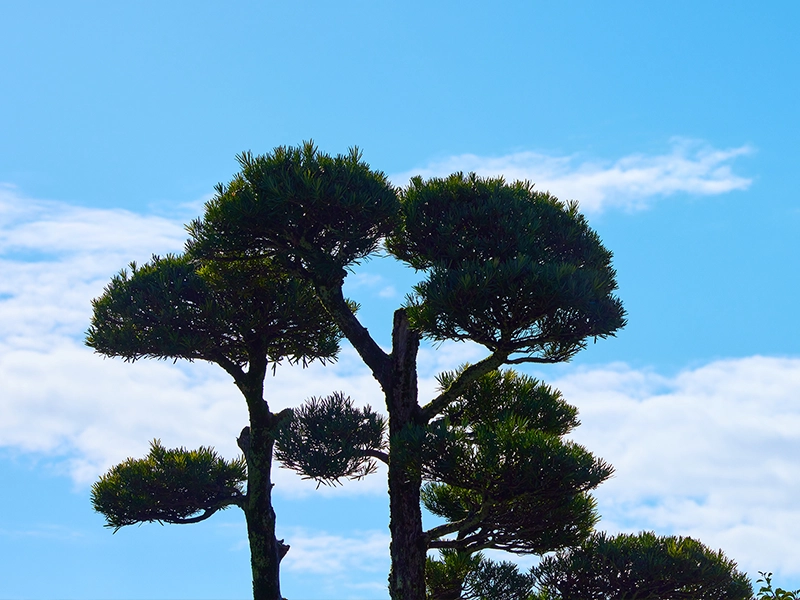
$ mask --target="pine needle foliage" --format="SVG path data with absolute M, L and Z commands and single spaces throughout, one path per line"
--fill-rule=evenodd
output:
M 550 363 L 568 360 L 592 338 L 612 336 L 625 324 L 623 307 L 614 294 L 616 283 L 610 256 L 575 205 L 535 191 L 530 184 L 459 174 L 443 179 L 415 179 L 403 190 L 393 188 L 382 173 L 370 170 L 357 150 L 333 157 L 320 153 L 310 141 L 298 147 L 280 147 L 263 156 L 239 155 L 241 170 L 227 185 L 220 185 L 202 217 L 189 226 L 188 256 L 215 264 L 266 258 L 311 286 L 330 317 L 369 368 L 385 395 L 388 416 L 391 554 L 390 595 L 397 600 L 421 600 L 424 596 L 425 541 L 421 523 L 420 490 L 428 461 L 421 455 L 430 437 L 446 443 L 444 461 L 467 458 L 466 466 L 477 466 L 493 452 L 505 452 L 517 435 L 531 447 L 544 442 L 522 433 L 524 417 L 505 418 L 502 424 L 479 424 L 450 433 L 451 443 L 437 433 L 449 431 L 445 422 L 429 427 L 445 410 L 471 382 L 505 364 L 529 362 Z M 393 256 L 426 273 L 424 279 L 394 315 L 391 351 L 384 350 L 361 324 L 343 297 L 343 281 L 353 267 L 378 252 L 382 244 Z M 489 350 L 489 356 L 461 372 L 442 393 L 421 406 L 418 398 L 417 355 L 422 336 L 435 341 L 450 339 L 477 341 Z M 514 480 L 514 469 L 531 478 L 537 469 L 516 455 L 501 463 L 507 472 L 488 478 L 497 489 L 501 479 Z M 470 492 L 475 480 L 456 469 L 451 479 Z M 581 449 L 573 448 L 559 460 L 581 462 Z M 483 451 L 467 449 L 485 441 Z M 602 467 L 591 476 L 602 479 Z
M 476 571 L 480 566 L 483 556 L 479 553 L 475 554 L 449 549 L 440 550 L 440 555 L 438 560 L 429 556 L 426 560 L 425 572 L 427 600 L 460 600 L 465 597 L 464 582 L 468 575 Z
M 430 531 L 429 548 L 454 548 L 473 552 L 487 548 L 539 554 L 579 543 L 588 536 L 598 519 L 594 501 L 588 493 L 610 476 L 614 469 L 579 445 L 560 439 L 578 424 L 577 409 L 564 401 L 560 393 L 529 377 L 507 370 L 491 372 L 476 380 L 444 411 L 444 416 L 429 424 L 418 453 L 423 477 L 429 482 L 422 487 L 421 502 L 430 512 L 446 520 L 448 524 Z M 459 373 L 453 372 L 440 375 L 441 385 L 448 385 Z M 456 538 L 443 537 L 456 532 Z
M 219 248 L 225 246 L 224 259 L 265 254 L 276 259 L 288 270 L 302 272 L 315 280 L 334 285 L 344 279 L 344 271 L 373 253 L 382 238 L 392 231 L 398 218 L 398 198 L 383 173 L 369 169 L 357 147 L 345 154 L 332 157 L 319 151 L 311 140 L 297 147 L 277 147 L 270 154 L 255 156 L 248 152 L 237 156 L 241 170 L 228 185 L 218 185 L 216 196 L 207 203 L 204 217 L 191 223 L 188 228 L 192 238 L 189 247 L 194 256 L 220 257 Z
M 750 582 L 745 574 L 737 570 L 735 562 L 729 559 L 720 551 L 713 551 L 698 541 L 688 537 L 674 536 L 658 536 L 651 531 L 637 534 L 622 534 L 615 536 L 598 533 L 576 548 L 560 551 L 552 556 L 545 557 L 533 571 L 542 596 L 551 600 L 751 600 L 753 592 Z
M 431 339 L 439 341 L 447 339 L 472 340 L 494 351 L 525 354 L 524 361 L 557 362 L 567 360 L 584 347 L 586 337 L 606 337 L 625 325 L 622 303 L 611 294 L 616 288 L 615 273 L 611 265 L 611 257 L 574 203 L 565 203 L 546 193 L 535 191 L 529 182 L 506 183 L 503 178 L 482 178 L 476 175 L 457 173 L 445 178 L 435 178 L 425 181 L 416 176 L 401 193 L 403 219 L 399 228 L 387 239 L 387 247 L 395 256 L 428 275 L 415 289 L 406 306 L 411 323 Z
M 219 456 L 211 447 L 201 447 L 195 451 L 182 448 L 166 449 L 159 440 L 154 440 L 146 457 L 142 459 L 129 458 L 106 473 L 91 488 L 91 502 L 94 509 L 105 516 L 107 526 L 116 531 L 125 526 L 143 522 L 180 523 L 193 522 L 192 516 L 203 512 L 203 517 L 242 501 L 247 477 L 244 457 L 228 461 Z
M 319 484 L 336 485 L 343 478 L 360 479 L 374 472 L 377 466 L 374 456 L 383 454 L 386 447 L 386 420 L 369 407 L 357 408 L 349 397 L 339 391 L 325 397 L 313 397 L 292 411 L 292 416 L 284 422 L 277 434 L 275 457 L 282 465 L 299 473 L 306 479 L 315 479 Z
M 497 424 L 512 416 L 524 419 L 529 427 L 550 435 L 563 436 L 579 425 L 578 410 L 564 400 L 561 392 L 538 380 L 511 369 L 493 370 L 472 382 L 464 391 L 442 411 L 442 416 L 448 418 L 454 426 L 468 427 L 478 424 Z M 441 390 L 448 390 L 469 366 L 465 365 L 458 369 L 439 374 L 436 379 Z
M 439 550 L 439 559 L 428 556 L 426 564 L 426 580 L 427 600 L 532 600 L 534 578 L 529 574 L 520 572 L 516 564 L 505 561 L 497 562 L 485 558 L 481 552 L 476 554 L 450 549 Z
M 230 375 L 247 403 L 250 422 L 237 440 L 248 469 L 240 462 L 209 461 L 214 450 L 166 450 L 154 443 L 149 456 L 141 460 L 131 459 L 109 471 L 94 487 L 93 506 L 105 515 L 109 526 L 116 528 L 142 522 L 194 523 L 206 519 L 223 507 L 235 503 L 244 511 L 248 529 L 255 600 L 280 600 L 279 564 L 289 547 L 275 537 L 275 517 L 271 497 L 271 467 L 276 430 L 289 413 L 272 413 L 264 396 L 264 380 L 270 365 L 273 369 L 283 361 L 302 364 L 335 361 L 341 334 L 322 306 L 311 283 L 290 275 L 276 261 L 263 256 L 218 262 L 203 262 L 184 254 L 157 257 L 139 267 L 134 263 L 114 277 L 101 296 L 93 301 L 93 316 L 85 343 L 101 354 L 133 361 L 143 358 L 201 360 L 216 363 Z M 342 298 L 343 310 L 352 316 L 353 304 Z M 243 493 L 235 484 L 247 477 L 247 491 Z
M 114 277 L 101 296 L 93 301 L 93 316 L 85 343 L 105 356 L 118 356 L 130 361 L 145 358 L 203 360 L 244 367 L 252 360 L 254 351 L 265 355 L 269 362 L 278 363 L 284 359 L 305 364 L 314 360 L 325 362 L 336 357 L 341 334 L 329 320 L 321 317 L 324 311 L 309 285 L 289 276 L 266 259 L 203 265 L 185 255 L 168 255 L 163 257 L 153 256 L 151 261 L 141 266 L 134 263 Z

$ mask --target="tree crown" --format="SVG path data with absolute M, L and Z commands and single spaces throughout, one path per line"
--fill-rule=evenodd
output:
M 141 267 L 132 262 L 130 273 L 123 271 L 114 277 L 101 296 L 93 301 L 93 315 L 86 343 L 100 353 L 110 356 L 119 356 L 131 361 L 144 357 L 198 359 L 243 367 L 251 361 L 266 358 L 275 364 L 286 358 L 291 362 L 327 361 L 335 359 L 341 334 L 326 316 L 310 285 L 288 275 L 267 259 L 202 264 L 186 256 L 155 257 Z
M 346 270 L 374 252 L 382 238 L 393 230 L 398 216 L 398 198 L 383 173 L 371 170 L 361 158 L 361 154 L 355 147 L 346 155 L 330 156 L 321 152 L 309 141 L 298 147 L 278 147 L 270 154 L 255 156 L 248 152 L 237 157 L 242 169 L 229 184 L 217 186 L 217 195 L 207 203 L 204 218 L 192 222 L 188 228 L 192 238 L 188 249 L 196 256 L 249 256 L 262 253 L 272 257 L 291 270 L 303 273 L 315 280 L 332 286 L 341 283 Z
M 243 457 L 227 462 L 210 447 L 201 447 L 195 451 L 183 448 L 167 449 L 157 439 L 151 443 L 149 455 L 142 459 L 130 458 L 112 468 L 91 487 L 92 508 L 106 517 L 106 526 L 117 530 L 123 526 L 144 522 L 190 523 L 206 518 L 215 512 L 241 500 L 243 493 L 243 485 L 247 478 L 246 466 Z M 201 517 L 191 517 L 202 511 Z
M 446 178 L 414 179 L 401 193 L 402 220 L 386 243 L 390 252 L 413 267 L 427 272 L 427 279 L 416 286 L 407 304 L 410 321 L 432 340 L 471 339 L 496 352 L 529 354 L 519 360 L 554 362 L 567 360 L 584 346 L 586 337 L 606 337 L 625 325 L 623 305 L 611 294 L 616 288 L 615 273 L 611 265 L 611 255 L 573 203 L 565 203 L 546 193 L 536 192 L 528 182 L 506 183 L 503 178 L 482 178 L 476 175 L 457 173 Z

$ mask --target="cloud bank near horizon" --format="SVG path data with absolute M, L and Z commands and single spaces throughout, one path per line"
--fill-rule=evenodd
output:
M 720 150 L 702 142 L 680 138 L 673 138 L 669 152 L 659 155 L 632 154 L 613 161 L 588 159 L 579 155 L 555 156 L 526 151 L 495 157 L 464 154 L 434 161 L 420 168 L 392 175 L 390 179 L 395 185 L 404 186 L 411 177 L 418 175 L 424 178 L 443 177 L 455 172 L 474 172 L 482 176 L 503 176 L 507 181 L 524 180 L 532 182 L 538 190 L 547 191 L 563 200 L 577 200 L 583 212 L 597 213 L 614 208 L 626 210 L 641 210 L 651 205 L 656 199 L 681 193 L 703 196 L 715 195 L 748 188 L 754 180 L 733 173 L 732 163 L 736 158 L 754 153 L 748 145 Z

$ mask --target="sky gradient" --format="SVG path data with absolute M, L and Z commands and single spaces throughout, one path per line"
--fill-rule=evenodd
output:
M 212 445 L 228 458 L 238 454 L 234 439 L 246 421 L 246 406 L 227 375 L 214 365 L 102 359 L 82 344 L 94 299 L 118 270 L 156 254 L 181 251 L 186 235 L 182 225 L 200 214 L 216 183 L 229 180 L 237 169 L 235 155 L 313 139 L 325 153 L 340 153 L 357 144 L 368 163 L 402 187 L 412 175 L 437 176 L 460 170 L 527 180 L 561 198 L 576 200 L 613 255 L 629 325 L 615 338 L 596 342 L 567 365 L 523 369 L 558 388 L 579 408 L 582 424 L 571 436 L 617 468 L 614 477 L 597 489 L 602 530 L 689 535 L 723 551 L 751 575 L 770 570 L 782 588 L 800 589 L 800 274 L 800 203 L 798 199 L 800 42 L 795 34 L 800 5 L 693 2 L 650 3 L 614 2 L 401 3 L 355 2 L 129 3 L 0 3 L 0 565 L 0 599 L 245 599 L 251 590 L 244 518 L 233 508 L 199 525 L 127 527 L 113 536 L 89 505 L 89 486 L 105 469 L 129 456 L 142 456 L 154 437 L 169 447 Z M 282 593 L 292 600 L 385 600 L 388 565 L 388 512 L 384 471 L 336 489 L 322 489 L 276 467 L 278 532 L 292 547 L 282 566 Z M 379 388 L 351 349 L 345 347 L 336 366 L 280 369 L 266 384 L 273 411 L 336 390 L 383 410 Z M 392 314 L 416 280 L 415 274 L 386 258 L 375 258 L 347 279 L 346 293 L 363 305 L 359 315 L 379 342 L 388 345 Z M 478 345 L 446 344 L 420 353 L 421 399 L 434 393 L 436 373 L 485 355 Z

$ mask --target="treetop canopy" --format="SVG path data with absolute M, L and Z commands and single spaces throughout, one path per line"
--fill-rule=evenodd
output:
M 189 255 L 206 259 L 234 260 L 265 256 L 320 288 L 341 289 L 347 270 L 376 251 L 382 241 L 395 257 L 428 274 L 408 298 L 406 308 L 410 324 L 428 338 L 472 340 L 505 357 L 516 355 L 510 362 L 556 362 L 567 360 L 584 347 L 587 337 L 606 337 L 625 325 L 623 307 L 613 293 L 617 286 L 610 254 L 573 202 L 565 203 L 525 182 L 506 183 L 503 179 L 458 173 L 445 178 L 413 178 L 406 188 L 396 191 L 381 172 L 371 170 L 354 148 L 348 155 L 330 156 L 319 152 L 310 141 L 299 147 L 277 147 L 272 153 L 256 157 L 247 152 L 238 158 L 243 169 L 207 203 L 204 217 L 190 224 Z
M 192 238 L 188 248 L 194 255 L 206 257 L 263 254 L 273 257 L 291 270 L 303 272 L 317 281 L 332 285 L 342 282 L 345 271 L 376 250 L 381 239 L 393 231 L 399 211 L 397 195 L 383 173 L 371 170 L 355 147 L 346 155 L 331 156 L 319 152 L 311 141 L 299 147 L 278 147 L 271 154 L 255 156 L 248 152 L 237 157 L 242 169 L 228 185 L 218 185 L 216 196 L 207 203 L 204 217 L 191 223 L 188 228 Z

